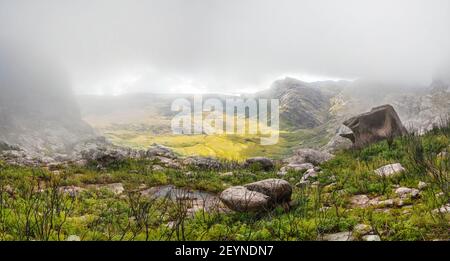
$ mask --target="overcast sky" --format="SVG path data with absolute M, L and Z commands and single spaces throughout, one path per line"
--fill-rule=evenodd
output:
M 299 0 L 161 0 L 157 1 L 107 0 L 66 1 L 60 0 L 0 0 L 0 41 L 23 46 L 47 54 L 66 70 L 71 79 L 73 89 L 78 93 L 117 94 L 128 92 L 231 92 L 252 91 L 267 88 L 272 81 L 282 76 L 293 76 L 308 81 L 328 79 L 350 79 L 363 78 L 411 84 L 429 84 L 433 73 L 450 61 L 450 0 Z

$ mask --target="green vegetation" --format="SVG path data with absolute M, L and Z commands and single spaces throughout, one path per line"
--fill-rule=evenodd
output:
M 185 156 L 192 155 L 207 156 L 230 160 L 236 160 L 241 161 L 249 157 L 264 156 L 279 159 L 291 154 L 293 150 L 300 146 L 305 147 L 311 147 L 326 144 L 326 136 L 325 130 L 318 129 L 314 129 L 291 131 L 281 131 L 278 144 L 268 146 L 264 146 L 260 144 L 260 137 L 255 135 L 155 135 L 149 132 L 122 130 L 114 130 L 110 129 L 103 134 L 115 144 L 125 146 L 142 149 L 147 148 L 154 143 L 163 145 L 171 148 L 177 153 Z
M 349 150 L 338 153 L 334 159 L 321 165 L 322 170 L 317 179 L 321 183 L 317 186 L 294 187 L 304 173 L 290 171 L 284 178 L 294 186 L 292 207 L 289 211 L 280 207 L 266 213 L 257 214 L 224 212 L 219 210 L 199 210 L 192 215 L 192 202 L 162 198 L 149 198 L 140 193 L 141 189 L 167 184 L 214 193 L 218 193 L 229 186 L 242 184 L 277 176 L 275 171 L 265 172 L 252 168 L 236 167 L 235 161 L 227 161 L 223 170 L 217 171 L 194 169 L 189 170 L 169 169 L 153 170 L 153 166 L 161 163 L 154 161 L 127 160 L 102 171 L 90 167 L 82 168 L 71 166 L 63 168 L 56 173 L 41 169 L 0 164 L 0 240 L 66 240 L 69 235 L 77 235 L 83 240 L 316 240 L 325 234 L 352 230 L 356 224 L 368 224 L 384 240 L 418 240 L 449 239 L 450 214 L 433 211 L 449 202 L 449 175 L 450 163 L 448 154 L 440 152 L 449 150 L 450 140 L 450 128 L 448 124 L 421 136 L 410 135 L 396 140 L 391 144 L 381 142 L 360 150 Z M 410 206 L 377 208 L 372 206 L 361 208 L 352 206 L 350 200 L 352 196 L 362 194 L 383 199 L 392 198 L 397 185 L 416 189 L 420 180 L 428 184 L 418 200 L 406 201 Z M 389 178 L 376 176 L 372 171 L 386 164 L 400 162 L 406 169 L 405 173 Z M 126 192 L 115 194 L 99 185 L 122 182 Z M 62 186 L 75 186 L 86 189 L 77 193 L 62 193 Z M 231 170 L 234 175 L 220 175 Z M 250 145 L 244 149 L 253 150 Z

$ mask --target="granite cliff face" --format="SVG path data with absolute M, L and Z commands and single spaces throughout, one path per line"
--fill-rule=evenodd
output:
M 71 91 L 69 81 L 61 71 L 52 63 L 34 54 L 27 54 L 6 48 L 0 49 L 0 141 L 11 145 L 15 145 L 28 151 L 43 154 L 64 153 L 68 151 L 72 145 L 80 141 L 94 137 L 96 133 L 89 125 L 82 121 L 77 103 Z

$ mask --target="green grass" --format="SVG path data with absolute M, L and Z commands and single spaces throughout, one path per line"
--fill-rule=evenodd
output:
M 276 176 L 277 169 L 267 172 L 253 168 L 235 167 L 233 162 L 225 161 L 225 168 L 218 171 L 191 169 L 192 175 L 184 175 L 189 170 L 167 169 L 152 172 L 151 166 L 159 162 L 130 160 L 118 163 L 102 171 L 91 168 L 66 167 L 57 176 L 46 170 L 0 164 L 0 240 L 64 240 L 70 235 L 78 235 L 84 240 L 315 240 L 323 234 L 351 230 L 358 223 L 370 224 L 382 240 L 416 240 L 449 239 L 449 229 L 450 215 L 432 212 L 449 201 L 449 157 L 437 158 L 438 153 L 449 149 L 450 141 L 449 128 L 440 128 L 420 137 L 411 135 L 397 140 L 390 146 L 384 141 L 360 150 L 349 150 L 338 153 L 335 158 L 321 165 L 323 171 L 319 176 L 320 186 L 303 189 L 294 187 L 304 173 L 290 171 L 284 178 L 294 186 L 293 196 L 294 206 L 289 212 L 280 207 L 263 214 L 208 212 L 198 211 L 193 218 L 186 216 L 187 205 L 165 200 L 151 200 L 140 197 L 135 191 L 142 186 L 150 187 L 169 184 L 213 193 L 217 193 L 230 186 L 243 184 Z M 430 184 L 419 199 L 413 201 L 411 207 L 393 208 L 385 212 L 371 207 L 362 209 L 351 207 L 349 201 L 353 195 L 366 194 L 371 197 L 392 198 L 395 185 L 416 188 L 419 181 L 424 181 Z M 75 198 L 58 192 L 57 187 L 71 185 L 88 188 L 90 184 L 106 184 L 122 182 L 127 192 L 119 196 L 104 190 L 88 189 Z M 387 179 L 376 176 L 372 171 L 382 165 L 399 162 L 408 170 L 399 176 Z M 182 145 L 186 148 L 195 147 L 193 140 L 167 140 Z M 242 141 L 236 137 L 227 137 L 221 143 L 225 150 L 230 142 Z M 257 146 L 248 141 L 249 145 L 241 155 L 249 155 Z M 234 176 L 222 176 L 218 173 L 232 171 Z M 294 142 L 294 137 L 285 137 L 284 143 Z M 205 143 L 218 143 L 219 136 Z M 273 148 L 273 154 L 280 153 L 281 148 Z M 202 139 L 206 137 L 192 137 L 192 139 Z

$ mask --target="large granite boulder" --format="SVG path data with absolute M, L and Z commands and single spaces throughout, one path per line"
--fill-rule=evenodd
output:
M 234 186 L 227 189 L 222 192 L 219 197 L 222 202 L 229 208 L 235 211 L 242 212 L 261 212 L 270 209 L 278 204 L 291 201 L 292 187 L 287 181 L 279 179 L 268 179 L 240 186 Z
M 241 212 L 258 212 L 263 210 L 268 209 L 270 201 L 269 196 L 263 194 L 256 191 L 252 191 L 242 186 L 235 186 L 227 189 L 223 191 L 220 195 L 220 200 L 229 208 L 236 211 Z
M 364 113 L 349 119 L 344 122 L 343 124 L 351 129 L 352 133 L 341 134 L 341 136 L 350 139 L 357 148 L 363 147 L 369 144 L 383 140 L 390 140 L 398 136 L 407 135 L 407 131 L 393 107 L 390 105 L 384 105 L 373 108 L 370 112 Z
M 264 194 L 270 197 L 271 201 L 278 203 L 287 202 L 291 200 L 292 189 L 291 185 L 287 181 L 280 179 L 267 179 L 265 180 L 259 181 L 252 183 L 244 185 L 244 187 L 252 191 L 256 191 Z

